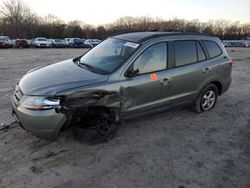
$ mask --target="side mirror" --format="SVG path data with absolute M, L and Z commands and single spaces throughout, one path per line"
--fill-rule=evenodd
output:
M 138 75 L 139 71 L 137 68 L 136 70 L 130 69 L 132 70 L 128 70 L 126 73 L 126 76 L 129 77 L 133 77 L 137 75 Z

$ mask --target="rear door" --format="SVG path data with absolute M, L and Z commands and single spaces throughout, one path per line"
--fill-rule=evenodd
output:
M 201 85 L 206 81 L 213 70 L 211 66 L 207 61 L 207 55 L 201 43 L 197 40 L 175 40 L 177 41 L 172 41 L 171 46 L 173 48 L 173 52 L 174 62 L 171 69 L 168 70 L 168 76 L 171 80 L 171 86 L 168 94 L 171 98 L 170 100 L 173 105 L 185 103 L 194 100 Z
M 215 65 L 213 66 L 215 71 L 213 72 L 216 73 L 212 76 L 216 76 L 223 80 L 228 81 L 228 79 L 230 83 L 231 77 L 231 73 L 232 67 L 228 62 L 230 59 L 226 52 L 223 56 L 223 52 L 219 45 L 215 42 L 210 40 L 202 40 L 202 42 L 206 49 L 209 56 L 210 65 L 211 64 Z

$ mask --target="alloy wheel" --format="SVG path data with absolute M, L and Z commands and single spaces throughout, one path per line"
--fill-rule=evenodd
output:
M 202 97 L 201 102 L 201 108 L 205 111 L 207 111 L 211 109 L 214 105 L 216 101 L 216 95 L 215 91 L 211 90 L 207 90 L 209 91 L 206 91 Z

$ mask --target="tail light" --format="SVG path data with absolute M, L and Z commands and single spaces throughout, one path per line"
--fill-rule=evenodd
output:
M 230 65 L 233 65 L 234 63 L 234 61 L 230 58 L 228 61 L 229 66 Z

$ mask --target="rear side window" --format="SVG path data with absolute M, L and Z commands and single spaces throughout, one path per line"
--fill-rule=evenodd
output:
M 202 41 L 206 48 L 211 59 L 212 58 L 219 56 L 222 52 L 221 48 L 219 47 L 217 43 L 216 43 L 212 41 L 204 40 Z
M 174 44 L 175 60 L 176 66 L 180 66 L 190 64 L 196 62 L 197 62 L 197 56 L 196 45 L 196 41 L 175 41 Z

